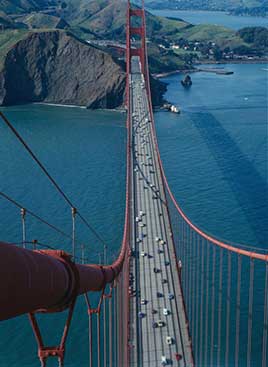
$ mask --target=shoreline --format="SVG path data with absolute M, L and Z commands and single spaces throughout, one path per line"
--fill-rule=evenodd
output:
M 75 105 L 61 104 L 57 103 L 53 103 L 49 102 L 50 103 L 42 102 L 34 102 L 29 104 L 36 105 L 40 105 L 54 107 L 59 107 L 72 108 L 85 109 L 91 111 L 111 112 L 115 112 L 124 113 L 126 109 L 118 107 L 120 108 L 109 109 L 107 108 L 99 109 L 93 109 L 86 107 L 88 106 Z
M 248 18 L 246 17 L 253 18 L 259 18 L 264 19 L 268 18 L 266 15 L 255 15 L 243 13 L 239 14 L 235 14 L 230 11 L 232 10 L 216 9 L 203 9 L 198 8 L 198 9 L 193 8 L 189 9 L 189 8 L 184 9 L 170 8 L 162 8 L 160 9 L 148 6 L 148 10 L 152 12 L 157 11 L 169 11 L 186 12 L 193 13 L 191 12 L 204 13 L 209 13 L 207 12 L 214 13 L 222 13 L 229 16 L 239 17 L 244 18 L 242 17 Z
M 48 102 L 50 103 L 42 102 L 32 102 L 34 103 L 29 103 L 35 105 L 40 105 L 56 107 L 61 107 L 72 108 L 87 109 L 87 107 L 85 106 L 77 105 L 73 105 L 63 104 Z
M 229 61 L 225 60 L 219 61 L 219 62 L 206 60 L 206 61 L 195 64 L 193 69 L 180 69 L 168 72 L 151 74 L 153 75 L 152 76 L 159 79 L 174 75 L 180 74 L 184 74 L 198 72 L 202 71 L 197 67 L 200 65 L 220 65 L 225 64 L 223 65 L 239 64 L 243 65 L 244 64 L 267 64 L 268 66 L 268 59 L 263 59 L 261 60 L 235 60 Z

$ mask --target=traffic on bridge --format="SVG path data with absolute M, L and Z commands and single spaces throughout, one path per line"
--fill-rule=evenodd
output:
M 171 227 L 169 221 L 163 184 L 154 143 L 152 127 L 144 76 L 141 72 L 141 65 L 139 57 L 133 57 L 131 66 L 130 81 L 131 110 L 130 108 L 132 138 L 133 186 L 132 194 L 133 210 L 133 234 L 130 265 L 130 279 L 131 299 L 130 303 L 132 319 L 131 328 L 131 366 L 146 366 L 171 364 L 177 361 L 179 366 L 192 366 L 192 353 L 180 283 L 177 271 L 177 262 L 175 254 Z

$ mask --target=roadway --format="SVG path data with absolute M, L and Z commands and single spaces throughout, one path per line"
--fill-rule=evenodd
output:
M 132 167 L 133 171 L 132 214 L 133 221 L 132 254 L 130 265 L 131 278 L 130 285 L 132 294 L 130 298 L 130 366 L 148 367 L 165 365 L 165 358 L 168 365 L 189 367 L 193 365 L 190 343 L 181 290 L 176 264 L 171 228 L 165 201 L 164 189 L 160 171 L 150 118 L 148 100 L 144 82 L 144 78 L 140 71 L 140 65 L 138 57 L 132 57 L 132 70 L 130 78 L 130 103 L 132 142 Z M 160 326 L 159 321 L 164 325 Z

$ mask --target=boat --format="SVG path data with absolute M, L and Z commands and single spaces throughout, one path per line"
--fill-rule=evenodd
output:
M 181 81 L 181 84 L 186 88 L 187 88 L 191 87 L 192 83 L 192 80 L 190 76 L 189 75 L 185 75 L 187 76 L 184 78 L 185 79 Z
M 173 105 L 170 107 L 170 110 L 171 112 L 179 114 L 180 112 L 179 108 Z

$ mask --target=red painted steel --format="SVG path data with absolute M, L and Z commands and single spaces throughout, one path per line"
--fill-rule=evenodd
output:
M 125 251 L 128 246 L 127 242 L 125 241 L 118 259 L 113 264 L 108 266 L 90 265 L 74 265 L 78 275 L 78 280 L 73 268 L 67 262 L 62 259 L 67 255 L 60 251 L 50 251 L 46 252 L 38 251 L 32 251 L 4 243 L 0 243 L 0 320 L 4 320 L 13 317 L 26 313 L 38 310 L 49 311 L 58 311 L 67 306 L 71 300 L 71 296 L 75 288 L 78 287 L 78 295 L 90 291 L 97 291 L 102 289 L 105 284 L 110 283 L 115 279 L 120 272 L 125 258 Z

